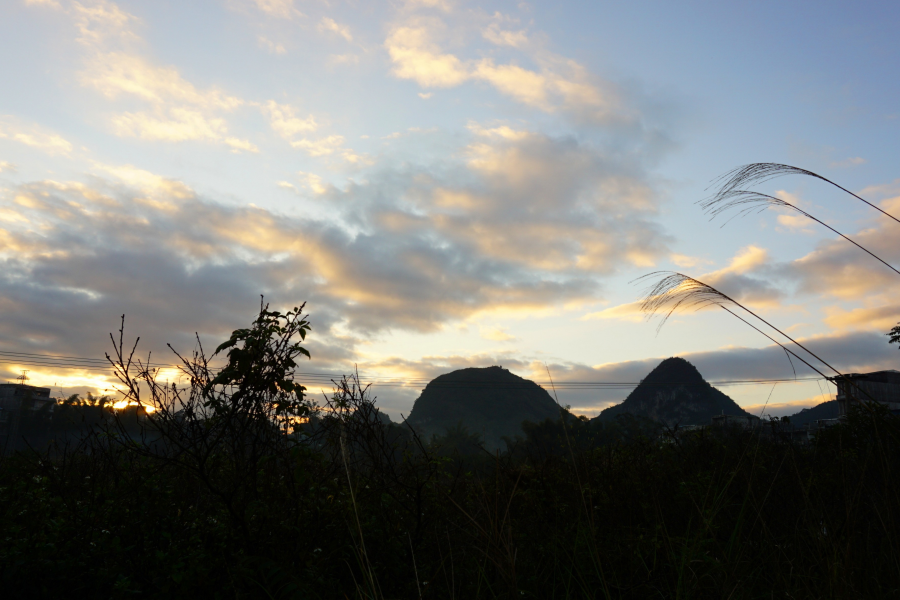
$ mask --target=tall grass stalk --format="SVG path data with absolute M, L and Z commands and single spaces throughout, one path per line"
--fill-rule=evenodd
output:
M 590 529 L 590 548 L 603 589 L 605 597 L 609 599 L 610 595 L 604 574 L 599 552 L 596 547 L 596 530 L 593 512 L 591 508 L 592 504 L 584 497 L 584 488 L 569 434 L 569 424 L 567 423 L 568 411 L 564 410 L 559 400 L 557 391 L 549 368 L 545 362 L 545 367 L 555 400 L 559 408 L 563 431 L 580 492 L 582 508 L 584 512 L 586 521 Z
M 730 209 L 738 209 L 737 214 L 731 218 L 743 216 L 772 207 L 780 207 L 787 208 L 796 212 L 823 226 L 865 252 L 900 276 L 899 270 L 866 248 L 849 237 L 826 223 L 795 205 L 780 198 L 754 191 L 735 190 L 722 197 L 715 195 L 707 199 L 698 202 L 707 214 L 714 218 Z
M 867 205 L 896 222 L 900 223 L 899 219 L 875 205 L 836 183 L 818 174 L 808 170 L 788 165 L 776 163 L 752 163 L 733 169 L 714 180 L 713 185 L 718 186 L 718 190 L 707 202 L 711 205 L 726 203 L 732 198 L 746 194 L 746 187 L 758 184 L 776 178 L 788 175 L 802 175 L 821 180 L 841 190 Z
M 349 380 L 345 376 L 340 382 L 336 382 L 335 403 L 343 411 L 340 415 L 340 443 L 341 455 L 345 472 L 359 538 L 358 555 L 360 564 L 366 576 L 370 597 L 376 600 L 380 595 L 373 568 L 366 549 L 364 536 L 359 516 L 359 512 L 350 471 L 346 434 L 346 420 L 348 416 L 345 412 L 356 400 L 356 391 L 359 390 L 360 402 L 364 401 L 365 389 L 359 384 L 358 373 Z
M 838 370 L 793 338 L 747 307 L 713 287 L 694 278 L 678 272 L 664 271 L 658 271 L 639 277 L 637 281 L 659 276 L 659 280 L 649 286 L 640 301 L 642 311 L 651 317 L 662 312 L 663 317 L 658 327 L 658 331 L 673 313 L 682 308 L 691 308 L 697 310 L 710 306 L 717 306 L 736 316 L 732 311 L 728 310 L 727 305 L 733 305 L 760 321 L 817 360 L 837 375 L 844 376 Z M 815 368 L 792 351 L 787 351 L 821 374 L 819 370 Z M 777 342 L 782 348 L 787 350 L 785 346 Z
M 822 371 L 762 330 L 728 308 L 729 304 L 738 307 L 790 341 L 833 372 L 837 378 L 842 379 L 863 396 L 875 401 L 868 392 L 799 342 L 742 304 L 711 286 L 696 279 L 678 272 L 658 271 L 640 277 L 636 281 L 658 276 L 659 280 L 649 286 L 640 301 L 642 311 L 652 317 L 657 314 L 663 314 L 658 330 L 663 326 L 670 316 L 680 309 L 692 309 L 697 310 L 710 306 L 717 306 L 743 322 L 775 343 L 790 356 L 793 356 L 827 379 L 835 378 L 826 376 Z

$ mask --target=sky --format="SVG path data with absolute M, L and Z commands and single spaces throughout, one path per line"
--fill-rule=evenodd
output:
M 702 280 L 746 305 L 845 373 L 900 368 L 900 355 L 883 334 L 900 320 L 900 276 L 815 222 L 783 208 L 711 220 L 698 205 L 716 178 L 742 164 L 780 162 L 817 172 L 894 215 L 900 215 L 899 137 L 900 5 L 882 2 L 627 2 L 546 2 L 218 0 L 136 2 L 99 0 L 9 0 L 0 11 L 0 351 L 102 359 L 125 314 L 125 338 L 161 364 L 175 364 L 167 343 L 182 352 L 213 347 L 253 320 L 262 294 L 275 309 L 305 304 L 312 325 L 303 372 L 344 373 L 357 369 L 394 420 L 408 413 L 425 380 L 457 368 L 498 365 L 538 382 L 638 382 L 664 357 L 684 356 L 710 381 L 804 379 L 720 387 L 744 407 L 760 414 L 787 415 L 830 398 L 833 388 L 745 324 L 717 308 L 677 313 L 661 328 L 638 309 L 650 273 L 675 270 Z M 895 265 L 900 265 L 899 224 L 818 179 L 791 175 L 762 183 L 756 190 L 793 203 Z M 30 384 L 50 386 L 57 395 L 115 390 L 109 369 L 34 366 L 7 355 L 0 360 L 0 379 L 13 380 L 26 368 Z M 627 390 L 560 388 L 559 401 L 590 416 L 625 397 Z

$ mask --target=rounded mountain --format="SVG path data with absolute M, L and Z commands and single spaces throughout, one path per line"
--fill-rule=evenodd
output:
M 482 435 L 486 449 L 501 448 L 502 436 L 511 437 L 522 433 L 522 425 L 524 421 L 540 422 L 548 418 L 555 419 L 560 418 L 560 408 L 547 391 L 532 381 L 520 377 L 499 366 L 482 368 L 466 368 L 439 376 L 429 383 L 415 402 L 407 421 L 423 437 L 440 436 L 461 424 L 471 433 Z

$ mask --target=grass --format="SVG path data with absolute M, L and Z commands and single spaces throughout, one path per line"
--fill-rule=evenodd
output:
M 855 412 L 845 424 L 824 432 L 807 448 L 743 431 L 697 432 L 675 437 L 620 436 L 589 423 L 543 423 L 503 455 L 438 456 L 434 447 L 419 446 L 397 425 L 320 423 L 313 442 L 289 448 L 286 455 L 261 461 L 245 523 L 235 522 L 223 499 L 207 490 L 194 472 L 136 454 L 97 435 L 83 446 L 54 454 L 22 453 L 0 462 L 0 570 L 4 587 L 20 596 L 290 598 L 746 598 L 769 597 L 882 598 L 898 596 L 900 568 L 900 488 L 895 467 L 900 429 L 891 415 Z M 364 436 L 383 435 L 390 443 L 390 462 L 379 461 Z M 222 459 L 216 478 L 236 477 Z

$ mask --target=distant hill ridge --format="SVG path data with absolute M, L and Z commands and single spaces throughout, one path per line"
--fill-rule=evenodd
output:
M 797 427 L 807 425 L 817 420 L 824 419 L 834 419 L 839 416 L 839 412 L 837 400 L 830 400 L 810 408 L 805 408 L 795 414 L 788 416 L 790 424 Z
M 499 366 L 482 368 L 466 368 L 439 376 L 429 383 L 415 402 L 407 422 L 425 437 L 444 434 L 449 429 L 461 424 L 473 433 L 483 435 L 486 449 L 501 448 L 503 436 L 511 437 L 522 434 L 522 421 L 540 422 L 548 418 L 557 419 L 560 415 L 559 406 L 543 388 L 531 381 L 520 377 Z
M 644 378 L 622 403 L 605 409 L 595 418 L 603 421 L 612 419 L 621 414 L 629 414 L 646 417 L 670 426 L 679 425 L 709 424 L 712 417 L 719 414 L 750 416 L 729 397 L 706 382 L 695 366 L 683 358 L 673 357 L 664 360 Z

